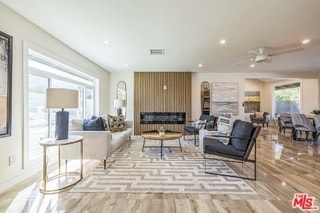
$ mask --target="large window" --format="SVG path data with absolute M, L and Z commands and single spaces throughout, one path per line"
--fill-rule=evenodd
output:
M 75 109 L 66 109 L 69 113 L 69 119 L 80 118 L 88 118 L 95 114 L 95 86 L 97 82 L 97 79 L 89 75 L 83 73 L 75 69 L 43 55 L 29 48 L 27 52 L 27 75 L 26 89 L 28 90 L 26 94 L 27 99 L 25 102 L 27 109 L 25 112 L 25 117 L 27 121 L 25 133 L 25 157 L 26 163 L 30 163 L 35 160 L 40 158 L 42 154 L 42 150 L 39 141 L 42 137 L 53 137 L 55 128 L 55 113 L 60 109 L 46 109 L 46 88 L 65 88 L 79 90 L 79 108 Z
M 288 113 L 293 114 L 300 113 L 301 108 L 300 99 L 300 83 L 292 83 L 294 84 L 283 85 L 274 87 L 274 94 L 275 112 L 276 116 L 280 114 L 281 113 Z

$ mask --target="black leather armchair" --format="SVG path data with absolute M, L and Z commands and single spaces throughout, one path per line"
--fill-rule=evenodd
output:
M 214 135 L 204 137 L 203 146 L 205 162 L 205 173 L 246 179 L 252 180 L 256 180 L 256 141 L 262 126 L 254 125 L 249 122 L 238 120 L 237 119 L 234 123 L 233 129 L 230 136 Z M 208 171 L 207 166 L 207 160 L 218 160 L 230 162 L 241 163 L 249 162 L 254 164 L 254 168 L 253 170 L 254 174 L 253 177 L 241 176 L 234 174 L 219 173 L 215 172 Z M 219 140 L 219 138 L 229 138 L 229 143 L 226 145 Z M 254 147 L 254 154 L 253 158 L 249 159 L 250 153 Z
M 199 135 L 199 129 L 201 129 L 195 126 L 185 126 L 184 129 L 184 141 L 185 139 L 185 135 L 188 134 L 193 134 L 194 136 L 194 140 L 195 146 L 199 146 L 200 145 L 196 143 L 197 139 L 197 135 Z M 209 121 L 213 121 L 214 124 L 212 125 L 215 125 L 216 119 L 216 117 L 212 115 L 206 115 L 202 114 L 199 119 L 199 120 L 208 122 Z M 205 125 L 204 128 L 206 128 Z M 189 121 L 192 122 L 194 121 Z

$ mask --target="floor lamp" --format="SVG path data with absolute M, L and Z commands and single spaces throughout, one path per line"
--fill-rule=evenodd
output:
M 68 137 L 68 130 L 69 124 L 68 126 L 69 118 L 69 112 L 63 110 L 67 108 L 78 108 L 78 92 L 79 91 L 70 89 L 54 88 L 48 88 L 47 90 L 46 101 L 46 107 L 49 108 L 61 108 L 62 110 L 57 112 L 56 113 L 56 121 L 55 136 L 57 140 L 67 139 Z

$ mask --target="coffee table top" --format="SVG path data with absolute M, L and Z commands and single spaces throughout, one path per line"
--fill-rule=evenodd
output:
M 152 131 L 143 132 L 141 136 L 146 139 L 155 140 L 171 140 L 178 139 L 182 137 L 182 133 L 181 132 L 166 130 L 165 134 L 161 136 L 160 136 L 158 131 L 156 130 L 150 130 Z

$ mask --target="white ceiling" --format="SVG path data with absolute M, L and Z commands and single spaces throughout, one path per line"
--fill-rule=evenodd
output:
M 313 72 L 320 71 L 320 0 L 157 0 L 43 0 L 0 0 L 6 5 L 92 61 L 111 72 L 130 71 L 181 71 L 204 72 L 272 72 L 282 73 L 287 72 Z M 301 45 L 301 41 L 307 38 L 312 41 L 301 51 L 275 56 L 270 64 L 264 63 L 257 64 L 255 68 L 250 68 L 247 63 L 232 65 L 232 64 L 252 58 L 248 51 L 263 47 L 273 48 L 277 49 Z M 149 50 L 154 48 L 165 49 L 165 55 L 151 56 Z M 227 43 L 223 46 L 218 42 L 222 39 L 226 39 Z M 109 40 L 109 45 L 104 45 L 104 40 Z M 202 68 L 198 67 L 199 63 L 203 64 Z

